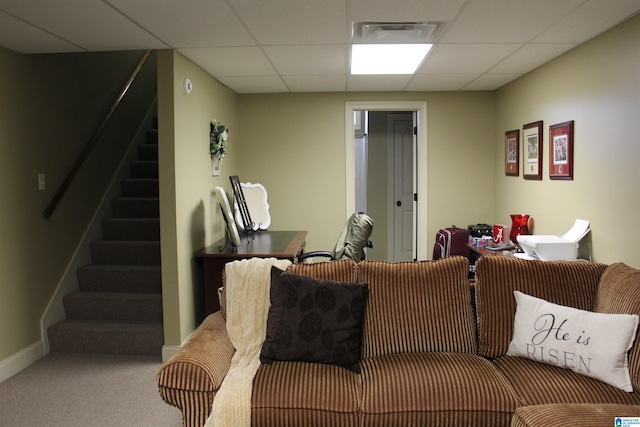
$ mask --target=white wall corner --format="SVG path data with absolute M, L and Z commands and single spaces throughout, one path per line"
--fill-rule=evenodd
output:
M 162 362 L 164 363 L 170 359 L 181 347 L 182 346 L 178 346 L 172 345 L 174 346 L 163 345 L 162 352 Z

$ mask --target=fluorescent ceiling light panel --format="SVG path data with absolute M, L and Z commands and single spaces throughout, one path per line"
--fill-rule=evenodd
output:
M 410 44 L 356 44 L 352 45 L 351 65 L 351 75 L 357 75 L 390 74 L 413 74 L 421 64 L 433 45 L 431 44 L 423 44 L 414 43 Z

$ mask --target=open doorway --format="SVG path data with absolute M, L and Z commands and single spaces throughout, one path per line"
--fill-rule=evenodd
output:
M 426 104 L 415 102 L 386 102 L 366 103 L 347 103 L 346 108 L 347 148 L 346 182 L 347 194 L 347 216 L 356 211 L 366 211 L 374 219 L 374 248 L 369 251 L 369 259 L 395 261 L 426 259 L 427 250 L 425 239 L 420 237 L 426 229 L 427 220 L 426 173 L 427 162 L 426 137 Z
M 355 127 L 354 143 L 355 155 L 355 164 L 356 210 L 366 212 L 374 219 L 375 223 L 373 239 L 376 245 L 367 252 L 368 259 L 383 260 L 392 262 L 413 260 L 417 251 L 415 247 L 415 222 L 416 208 L 414 199 L 416 166 L 415 161 L 415 111 L 372 111 L 356 110 L 354 119 Z

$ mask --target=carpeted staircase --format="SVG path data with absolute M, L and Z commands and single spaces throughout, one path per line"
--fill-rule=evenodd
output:
M 162 302 L 161 287 L 158 164 L 158 134 L 156 129 L 147 131 L 146 142 L 138 147 L 138 159 L 130 164 L 130 177 L 121 181 L 121 196 L 112 200 L 112 217 L 102 221 L 102 240 L 92 242 L 90 246 L 92 264 L 80 267 L 77 271 L 79 290 L 64 297 L 63 302 L 67 319 L 49 327 L 48 332 L 50 351 L 58 352 L 160 355 L 163 343 Z

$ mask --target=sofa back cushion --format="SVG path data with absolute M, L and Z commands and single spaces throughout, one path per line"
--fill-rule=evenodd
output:
M 356 265 L 354 261 L 349 259 L 335 261 L 311 263 L 300 263 L 292 264 L 288 267 L 287 271 L 291 273 L 310 277 L 320 279 L 330 280 L 342 282 L 356 282 Z M 226 322 L 226 288 L 225 290 L 226 278 L 225 272 L 223 269 L 223 287 L 218 290 L 220 305 L 220 310 Z
M 430 352 L 445 352 L 476 353 L 473 311 L 468 276 L 468 259 L 461 257 L 451 257 L 435 261 L 405 262 L 391 263 L 380 261 L 364 261 L 358 264 L 358 281 L 369 283 L 369 294 L 365 314 L 362 358 L 397 353 Z
M 475 287 L 478 335 L 478 353 L 484 357 L 495 358 L 506 354 L 513 335 L 513 329 L 516 310 L 516 302 L 513 291 L 518 291 L 557 304 L 584 310 L 593 310 L 598 283 L 602 274 L 607 266 L 605 264 L 569 261 L 549 261 L 527 260 L 497 256 L 485 256 L 476 261 L 476 282 Z
M 356 265 L 354 261 L 350 259 L 346 259 L 340 260 L 326 262 L 302 263 L 296 263 L 289 266 L 287 272 L 304 276 L 320 279 L 342 282 L 356 282 L 357 275 L 356 270 Z
M 636 314 L 640 315 L 640 270 L 632 268 L 622 263 L 617 263 L 609 266 L 604 272 L 599 283 L 598 288 L 594 311 L 601 313 L 613 313 Z M 640 346 L 637 335 L 634 344 L 629 354 L 629 370 L 633 386 L 635 390 L 640 390 Z

